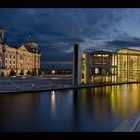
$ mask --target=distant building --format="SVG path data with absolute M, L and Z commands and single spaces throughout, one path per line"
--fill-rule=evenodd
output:
M 35 71 L 38 73 L 38 71 L 40 68 L 40 54 L 37 42 L 31 41 L 26 42 L 19 46 L 13 47 L 9 45 L 8 46 L 4 40 L 4 29 L 1 29 L 0 27 L 0 75 L 3 76 L 9 76 L 11 70 L 14 70 L 16 74 L 16 75 L 20 75 L 20 74 L 22 71 L 25 76 L 29 70 L 30 72 Z
M 54 74 L 59 75 L 71 75 L 72 74 L 72 70 L 70 69 L 54 69 L 50 68 L 52 69 L 46 69 L 44 72 L 45 74 L 50 75 Z M 52 72 L 55 71 L 55 73 Z
M 81 65 L 78 66 L 78 74 L 82 75 L 80 76 L 78 76 L 77 84 L 87 84 L 98 83 L 117 82 L 140 82 L 140 51 L 138 50 L 129 49 L 125 48 L 123 48 L 115 52 L 103 51 L 85 50 L 82 52 L 77 54 L 80 54 L 77 59 Z

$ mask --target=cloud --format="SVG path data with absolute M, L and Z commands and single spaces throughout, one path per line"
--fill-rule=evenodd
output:
M 102 8 L 90 8 L 86 9 L 78 8 L 60 8 L 58 9 L 52 8 L 0 8 L 0 26 L 3 26 L 6 30 L 5 36 L 8 43 L 16 45 L 28 40 L 28 35 L 31 31 L 33 35 L 33 40 L 37 41 L 39 45 L 42 55 L 40 60 L 55 61 L 65 61 L 72 60 L 72 47 L 75 43 L 79 43 L 82 49 L 92 48 L 96 50 L 96 49 L 105 50 L 103 49 L 110 50 L 114 50 L 118 48 L 125 47 L 139 47 L 139 31 L 136 29 L 133 31 L 131 26 L 134 25 L 133 30 L 136 26 L 138 29 L 140 20 L 139 16 L 140 10 L 135 10 L 128 9 Z M 136 18 L 133 18 L 133 14 L 131 12 L 135 14 Z
M 132 48 L 130 49 L 135 48 L 140 48 L 140 38 L 133 37 L 129 37 L 129 39 L 119 40 L 107 41 L 105 45 L 106 48 L 110 48 L 111 47 L 115 50 L 116 48 L 116 50 L 120 48 Z

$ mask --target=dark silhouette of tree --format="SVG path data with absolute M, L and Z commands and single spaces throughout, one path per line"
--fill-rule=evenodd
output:
M 4 72 L 2 72 L 1 74 L 2 78 L 4 76 Z
M 14 76 L 16 74 L 14 70 L 13 69 L 11 70 L 9 75 L 12 76 Z
M 28 69 L 27 74 L 27 75 L 31 75 L 31 73 Z
M 19 73 L 21 76 L 24 75 L 24 74 L 22 69 L 20 73 Z
M 42 70 L 40 68 L 38 71 L 38 75 L 42 75 Z
M 36 70 L 34 68 L 31 73 L 32 76 L 36 76 L 37 74 Z

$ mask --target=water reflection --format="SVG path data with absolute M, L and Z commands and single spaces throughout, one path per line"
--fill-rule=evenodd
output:
M 140 109 L 140 84 L 132 84 L 130 85 L 124 85 L 110 86 L 94 88 L 88 88 L 69 90 L 63 90 L 47 92 L 33 93 L 11 94 L 0 94 L 0 131 L 110 131 L 116 127 L 122 122 L 129 117 L 135 113 Z
M 33 93 L 28 93 L 23 94 L 12 94 L 0 95 L 0 114 L 0 131 L 8 130 L 9 131 L 18 131 L 16 130 L 21 129 L 30 125 L 30 122 L 34 120 L 35 113 L 36 107 L 36 103 L 38 99 L 36 98 L 37 96 Z M 14 124 L 16 123 L 17 125 Z
M 80 124 L 79 121 L 80 123 L 80 111 L 79 113 L 80 109 L 80 106 L 77 104 L 79 104 L 78 97 L 79 99 L 78 95 L 78 91 L 79 90 L 75 89 L 73 91 L 73 118 L 74 116 L 73 122 L 73 126 L 76 126 L 73 128 L 77 129 L 78 129 L 78 128 Z
M 56 117 L 56 112 L 57 114 L 56 109 L 56 91 L 51 91 L 51 103 L 52 113 L 53 117 Z

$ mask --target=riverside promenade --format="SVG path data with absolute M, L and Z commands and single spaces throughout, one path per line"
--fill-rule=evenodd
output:
M 71 78 L 53 77 L 52 78 L 48 77 L 0 77 L 0 93 L 12 93 L 29 92 L 42 91 L 46 90 L 59 89 L 67 88 L 72 86 L 72 82 Z
M 98 87 L 109 86 L 125 84 L 140 83 L 138 82 L 134 82 L 110 83 L 101 83 L 89 85 L 83 85 L 73 86 L 72 83 L 72 78 L 70 77 L 56 77 L 51 78 L 49 77 L 11 77 L 0 77 L 0 94 L 4 94 L 8 93 L 8 94 L 12 93 L 16 93 L 33 92 L 46 91 L 63 90 L 70 89 L 87 88 Z M 124 121 L 123 123 L 113 130 L 113 132 L 140 132 L 140 111 L 138 112 L 137 112 L 130 118 Z
M 122 82 L 116 83 L 105 83 L 87 84 L 83 84 L 75 86 L 73 86 L 72 81 L 72 77 L 14 77 L 16 78 L 10 77 L 0 77 L 0 93 L 15 93 L 32 92 L 46 91 L 57 90 L 75 89 L 82 88 L 89 88 L 96 87 L 109 86 L 125 84 L 140 83 L 138 82 Z
M 140 132 L 140 111 L 137 112 L 132 116 L 128 119 L 126 120 L 116 128 L 112 131 L 115 132 Z

